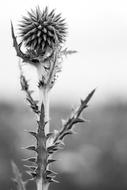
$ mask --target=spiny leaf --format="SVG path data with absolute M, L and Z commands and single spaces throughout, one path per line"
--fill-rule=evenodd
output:
M 58 141 L 58 140 L 62 140 L 65 136 L 69 134 L 73 134 L 73 133 L 72 129 L 74 124 L 81 122 L 83 122 L 87 121 L 81 118 L 80 119 L 80 115 L 83 111 L 88 105 L 86 104 L 89 102 L 93 95 L 95 91 L 95 89 L 90 93 L 89 93 L 85 100 L 81 100 L 81 103 L 79 107 L 75 110 L 73 112 L 70 117 L 67 121 L 62 121 L 63 125 L 62 129 L 58 132 L 59 133 L 55 135 L 54 139 L 54 143 Z
M 11 23 L 11 33 L 13 41 L 13 47 L 15 48 L 17 55 L 18 56 L 22 58 L 23 60 L 24 62 L 24 60 L 27 61 L 28 61 L 29 57 L 24 54 L 21 50 L 20 48 L 22 43 L 18 44 L 17 41 L 16 37 L 14 33 L 14 30 L 12 22 Z
M 13 44 L 14 48 L 16 46 L 18 46 L 16 38 L 14 32 L 14 30 L 12 22 L 11 23 L 11 32 L 13 40 Z

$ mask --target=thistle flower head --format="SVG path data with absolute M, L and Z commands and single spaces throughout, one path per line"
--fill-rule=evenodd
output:
M 31 12 L 28 12 L 28 15 L 22 18 L 20 26 L 20 32 L 22 40 L 22 41 L 29 52 L 36 56 L 43 55 L 48 51 L 53 49 L 54 45 L 63 43 L 65 40 L 66 33 L 66 29 L 64 19 L 61 18 L 61 14 L 55 15 L 55 10 L 53 10 L 50 12 L 49 13 L 47 6 L 42 12 L 38 6 L 35 10 L 31 10 Z

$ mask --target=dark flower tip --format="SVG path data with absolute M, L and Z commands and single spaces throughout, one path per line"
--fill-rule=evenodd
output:
M 53 10 L 50 12 L 49 13 L 47 6 L 42 12 L 38 6 L 35 10 L 30 10 L 32 11 L 28 12 L 28 15 L 23 17 L 21 21 L 20 28 L 19 28 L 22 40 L 23 44 L 24 43 L 28 50 L 29 50 L 38 56 L 38 55 L 43 54 L 50 48 L 51 50 L 54 46 L 54 45 L 63 43 L 65 41 L 66 33 L 66 29 L 65 19 L 63 19 L 61 18 L 61 14 L 55 15 L 55 10 Z

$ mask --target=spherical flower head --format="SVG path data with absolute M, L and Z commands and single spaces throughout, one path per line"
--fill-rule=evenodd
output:
M 43 55 L 48 51 L 53 49 L 54 46 L 58 44 L 62 44 L 65 40 L 66 35 L 66 31 L 65 20 L 61 18 L 61 14 L 55 15 L 55 10 L 53 10 L 50 12 L 49 13 L 47 6 L 42 13 L 39 7 L 37 7 L 36 10 L 31 10 L 31 12 L 28 12 L 28 15 L 22 18 L 20 26 L 20 32 L 22 41 L 23 42 L 28 51 L 29 52 L 36 56 Z

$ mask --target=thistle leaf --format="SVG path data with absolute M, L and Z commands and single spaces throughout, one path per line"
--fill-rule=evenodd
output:
M 27 56 L 22 52 L 20 48 L 22 43 L 22 41 L 19 45 L 17 42 L 17 39 L 14 33 L 14 30 L 12 22 L 11 23 L 11 33 L 13 41 L 13 47 L 15 48 L 17 55 L 18 56 L 22 58 L 24 62 L 25 61 L 28 61 L 29 60 L 29 56 Z

